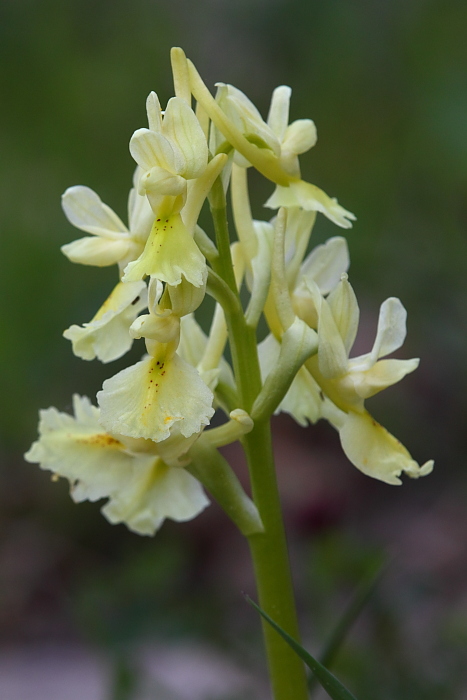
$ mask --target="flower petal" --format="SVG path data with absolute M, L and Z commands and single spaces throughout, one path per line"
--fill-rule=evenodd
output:
M 335 321 L 331 310 L 325 299 L 323 299 L 319 308 L 318 334 L 319 344 L 318 354 L 319 368 L 322 375 L 327 379 L 340 377 L 346 373 L 348 364 L 348 358 L 344 343 Z
M 127 228 L 113 210 L 101 201 L 100 197 L 90 188 L 83 186 L 74 186 L 67 189 L 62 196 L 62 207 L 67 218 L 75 227 L 92 234 L 100 236 L 106 236 L 118 238 L 115 234 L 128 232 Z
M 357 371 L 350 371 L 348 375 L 348 381 L 351 382 L 354 390 L 361 398 L 365 399 L 369 398 L 384 389 L 398 382 L 405 376 L 416 369 L 419 364 L 419 359 L 415 358 L 414 359 L 404 360 L 391 359 L 378 361 L 370 369 L 361 372 Z M 352 370 L 352 365 L 350 360 L 350 370 Z
M 340 236 L 329 238 L 326 243 L 316 246 L 303 262 L 300 272 L 303 277 L 313 280 L 318 286 L 322 294 L 325 295 L 332 291 L 336 286 L 341 278 L 342 274 L 347 271 L 350 264 L 348 248 L 346 239 Z
M 195 242 L 188 232 L 182 221 L 180 214 L 174 214 L 166 219 L 159 218 L 155 221 L 150 235 L 143 252 L 137 260 L 128 264 L 123 278 L 124 282 L 142 279 L 145 275 L 152 276 L 171 285 L 181 284 L 182 274 L 185 279 L 196 287 L 202 287 L 205 282 L 205 259 Z
M 340 334 L 343 340 L 347 355 L 347 357 L 354 343 L 358 328 L 359 320 L 359 308 L 355 293 L 349 282 L 345 273 L 344 273 L 338 285 L 327 298 L 328 303 Z
M 112 265 L 117 263 L 124 259 L 130 248 L 131 242 L 129 238 L 121 240 L 111 240 L 98 236 L 93 237 L 83 237 L 65 245 L 61 246 L 61 250 L 68 258 L 71 262 L 87 265 L 91 265 L 101 267 Z
M 207 425 L 214 412 L 212 406 L 213 394 L 204 383 L 196 370 L 176 355 L 168 359 L 165 355 L 165 346 L 161 345 L 161 350 L 157 357 L 149 357 L 126 369 L 104 382 L 102 390 L 96 395 L 101 409 L 101 423 L 111 432 L 138 438 L 142 437 L 158 442 L 169 437 L 171 426 L 180 420 L 180 431 L 186 438 L 198 432 Z
M 376 362 L 377 359 L 393 352 L 401 347 L 406 337 L 406 324 L 407 312 L 399 299 L 394 297 L 390 297 L 381 304 L 380 309 L 376 339 L 371 353 L 372 361 Z
M 179 522 L 187 521 L 197 516 L 210 503 L 207 498 L 199 481 L 182 468 L 169 466 L 157 457 L 152 459 L 152 463 L 140 466 L 134 470 L 132 481 L 128 484 L 125 490 L 120 491 L 112 497 L 108 504 L 101 510 L 111 523 L 124 522 L 132 531 L 145 535 L 152 535 L 157 531 L 166 517 Z
M 124 283 L 117 284 L 111 294 L 99 310 L 91 322 L 83 324 L 83 326 L 73 325 L 63 333 L 64 337 L 72 341 L 74 355 L 86 360 L 92 360 L 97 357 L 101 362 L 105 363 L 115 360 L 127 352 L 131 347 L 133 340 L 129 333 L 129 328 L 136 317 L 147 305 L 147 297 L 146 284 L 143 281 Z
M 249 142 L 261 148 L 271 150 L 276 156 L 280 156 L 280 144 L 278 139 L 274 132 L 263 120 L 260 113 L 255 106 L 243 92 L 231 85 L 217 83 L 219 90 L 216 98 L 225 113 L 237 127 L 245 136 Z
M 366 474 L 389 484 L 397 485 L 401 483 L 400 476 L 404 471 L 409 477 L 416 478 L 429 474 L 433 467 L 433 461 L 427 462 L 420 467 L 412 458 L 404 446 L 382 426 L 373 419 L 367 412 L 361 413 L 349 412 L 340 431 L 340 437 L 343 449 L 350 461 L 361 471 Z
M 276 88 L 273 92 L 267 120 L 267 124 L 274 133 L 280 142 L 282 142 L 287 128 L 289 117 L 289 107 L 292 90 L 289 86 L 281 85 Z
M 285 237 L 285 260 L 287 281 L 290 289 L 292 289 L 296 286 L 298 276 L 316 218 L 316 212 L 309 212 L 294 206 L 288 210 Z
M 149 130 L 156 132 L 161 132 L 162 128 L 162 112 L 160 103 L 157 94 L 152 90 L 146 101 L 146 108 L 148 120 Z
M 265 204 L 266 207 L 274 209 L 281 207 L 299 206 L 308 211 L 318 211 L 324 214 L 328 218 L 342 228 L 349 228 L 352 226 L 351 221 L 356 219 L 354 215 L 340 206 L 335 198 L 331 198 L 322 190 L 308 182 L 302 180 L 292 181 L 288 188 L 277 185 L 274 192 Z
M 27 462 L 38 462 L 42 469 L 50 470 L 61 476 L 68 478 L 72 486 L 72 497 L 77 502 L 85 500 L 95 501 L 112 493 L 125 488 L 132 469 L 133 458 L 125 452 L 124 445 L 117 439 L 107 434 L 98 423 L 98 409 L 92 406 L 86 397 L 73 396 L 76 418 L 52 408 L 40 412 L 39 438 L 25 455 Z
M 128 202 L 128 215 L 129 227 L 132 237 L 145 242 L 148 237 L 154 221 L 155 217 L 148 200 L 146 196 L 142 196 L 138 192 L 139 181 L 142 174 L 141 168 L 137 166 L 135 174 L 135 186 L 130 190 Z
M 204 172 L 208 159 L 208 148 L 205 136 L 196 115 L 184 99 L 177 97 L 169 99 L 165 113 L 162 126 L 162 132 L 172 143 L 176 144 L 184 159 L 184 167 L 177 173 L 188 179 L 197 178 Z
M 135 131 L 130 141 L 130 152 L 134 159 L 143 170 L 147 171 L 156 166 L 163 168 L 173 174 L 178 175 L 184 168 L 185 162 L 182 154 L 174 143 L 170 141 L 161 133 L 157 133 L 148 129 L 142 128 Z
M 316 144 L 317 138 L 317 134 L 316 127 L 313 121 L 309 119 L 300 119 L 291 123 L 287 128 L 281 146 L 281 155 L 290 153 L 296 155 L 304 153 L 310 149 Z
M 195 311 L 201 304 L 204 299 L 206 291 L 207 267 L 204 267 L 204 283 L 200 286 L 195 286 L 183 278 L 180 284 L 174 286 L 168 285 L 167 288 L 171 303 L 172 313 L 179 317 L 182 317 Z
M 175 175 L 165 169 L 158 166 L 154 166 L 141 177 L 139 185 L 139 192 L 148 195 L 168 195 L 177 196 L 185 192 L 187 183 L 185 179 L 179 175 Z

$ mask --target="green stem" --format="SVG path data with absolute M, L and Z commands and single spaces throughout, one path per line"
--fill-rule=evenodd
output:
M 289 560 L 273 458 L 269 420 L 255 424 L 255 429 L 244 438 L 244 444 L 249 466 L 252 485 L 252 495 L 265 529 L 265 533 L 252 535 L 248 538 L 253 562 L 260 606 L 295 640 L 300 641 Z M 304 700 L 308 698 L 307 685 L 303 662 L 278 634 L 263 620 L 263 631 L 268 660 L 271 683 L 275 700 Z
M 287 547 L 273 457 L 269 418 L 257 421 L 252 431 L 243 437 L 243 442 L 250 474 L 253 499 L 265 528 L 263 533 L 251 535 L 248 539 L 254 568 L 260 605 L 279 625 L 299 642 L 299 633 Z M 226 317 L 233 363 L 239 398 L 239 407 L 250 413 L 255 400 L 261 390 L 261 382 L 255 329 L 247 326 L 243 313 L 231 313 L 227 308 Z M 307 700 L 308 696 L 305 671 L 302 661 L 271 626 L 263 621 L 263 631 L 274 700 Z M 230 251 L 225 196 L 219 179 L 214 185 L 210 199 L 211 209 L 216 232 L 217 245 L 220 255 L 215 270 L 237 295 Z

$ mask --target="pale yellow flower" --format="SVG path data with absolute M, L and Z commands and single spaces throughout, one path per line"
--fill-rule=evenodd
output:
M 201 287 L 205 284 L 206 268 L 205 259 L 194 240 L 193 235 L 198 216 L 205 199 L 226 161 L 226 156 L 220 155 L 208 162 L 208 149 L 205 135 L 193 111 L 183 98 L 175 97 L 169 100 L 163 118 L 157 94 L 151 93 L 147 99 L 148 128 L 139 129 L 134 133 L 130 142 L 130 151 L 141 169 L 142 174 L 139 182 L 139 193 L 147 196 L 156 217 L 144 250 L 138 258 L 130 262 L 125 270 L 123 281 L 136 281 L 150 275 L 173 286 L 179 285 L 184 279 L 195 287 Z
M 326 397 L 322 407 L 323 414 L 339 431 L 342 446 L 345 453 L 352 463 L 364 473 L 391 484 L 399 484 L 402 471 L 413 479 L 430 473 L 433 467 L 433 461 L 428 461 L 420 467 L 401 443 L 384 428 L 374 420 L 364 407 L 364 400 L 401 380 L 404 376 L 417 368 L 419 360 L 380 359 L 402 347 L 406 334 L 406 312 L 400 300 L 393 297 L 386 300 L 381 306 L 376 337 L 371 352 L 357 357 L 349 357 L 358 329 L 359 309 L 355 295 L 345 274 L 340 283 L 325 300 L 315 286 L 313 290 L 318 317 L 318 333 L 319 341 L 318 354 L 307 361 L 306 366 Z
M 129 229 L 120 219 L 99 197 L 92 189 L 82 186 L 75 186 L 67 189 L 62 198 L 62 207 L 70 223 L 91 235 L 62 246 L 61 251 L 73 262 L 101 267 L 118 263 L 122 270 L 129 262 L 139 256 L 149 235 L 154 219 L 154 215 L 146 198 L 139 195 L 134 188 L 130 190 L 128 205 Z M 135 180 L 139 179 L 139 168 L 135 173 Z
M 347 244 L 344 238 L 340 237 L 331 238 L 324 244 L 316 246 L 302 263 L 315 217 L 312 213 L 295 208 L 288 211 L 285 235 L 285 276 L 294 313 L 312 328 L 317 329 L 318 318 L 310 286 L 318 289 L 321 294 L 328 294 L 338 284 L 342 274 L 348 267 L 349 259 Z M 306 367 L 302 366 L 299 370 L 284 398 L 275 412 L 283 411 L 290 414 L 301 425 L 305 425 L 309 422 L 315 423 L 321 416 L 322 400 L 320 388 Z M 262 375 L 264 379 L 271 373 L 279 360 L 282 334 L 282 327 L 278 317 L 273 295 L 270 293 L 265 308 L 265 313 L 271 332 L 260 344 L 258 349 Z
M 130 334 L 129 329 L 136 317 L 147 305 L 147 287 L 143 281 L 126 283 L 119 282 L 107 299 L 89 323 L 84 323 L 83 326 L 73 325 L 63 332 L 64 337 L 71 340 L 74 354 L 82 359 L 89 360 L 96 358 L 105 363 L 112 361 L 122 356 L 130 349 L 134 339 Z
M 137 130 L 133 135 L 130 142 L 130 152 L 140 167 L 142 172 L 139 184 L 139 193 L 148 195 L 156 215 L 158 213 L 161 196 L 184 197 L 186 193 L 187 180 L 199 178 L 206 168 L 208 160 L 208 149 L 205 136 L 194 113 L 186 101 L 178 96 L 170 99 L 163 115 L 157 95 L 152 91 L 146 102 L 149 127 Z
M 154 442 L 130 440 L 123 436 L 110 434 L 104 431 L 99 421 L 99 410 L 93 406 L 87 398 L 74 395 L 73 399 L 74 417 L 51 408 L 41 411 L 39 438 L 25 456 L 27 461 L 40 463 L 41 468 L 53 471 L 56 475 L 66 477 L 70 482 L 72 499 L 77 502 L 107 498 L 108 502 L 101 510 L 111 523 L 123 522 L 132 530 L 140 534 L 151 535 L 160 527 L 166 517 L 180 522 L 191 519 L 200 513 L 209 503 L 199 482 L 181 467 L 169 465 Z M 179 435 L 177 444 L 165 449 L 168 455 L 171 449 L 172 460 L 181 455 L 189 448 L 193 441 L 180 440 Z
M 192 63 L 188 61 L 188 70 L 193 94 L 227 142 L 244 158 L 239 161 L 245 166 L 251 164 L 266 177 L 276 184 L 276 189 L 266 203 L 269 208 L 290 207 L 300 207 L 309 211 L 318 211 L 343 228 L 350 228 L 356 216 L 339 205 L 336 199 L 330 197 L 318 187 L 300 179 L 297 155 L 312 147 L 316 141 L 316 134 L 312 120 L 299 120 L 286 127 L 288 116 L 288 102 L 290 94 L 285 86 L 281 86 L 272 101 L 269 124 L 265 123 L 258 111 L 243 93 L 232 86 L 221 86 L 219 101 L 214 100 Z
M 367 411 L 357 412 L 350 410 L 346 413 L 340 410 L 329 402 L 325 400 L 322 410 L 323 415 L 338 430 L 343 450 L 350 461 L 362 472 L 367 475 L 392 485 L 398 485 L 402 483 L 400 477 L 403 473 L 412 478 L 418 478 L 429 474 L 433 470 L 434 462 L 430 460 L 419 466 L 402 443 L 377 422 Z
M 133 323 L 131 330 L 134 338 L 145 337 L 149 356 L 104 382 L 102 390 L 96 395 L 101 409 L 101 422 L 108 431 L 136 438 L 145 438 L 159 442 L 169 438 L 174 424 L 185 438 L 201 431 L 208 424 L 214 412 L 212 392 L 200 376 L 197 370 L 177 354 L 180 334 L 180 319 L 170 312 L 159 315 L 152 313 L 141 316 Z

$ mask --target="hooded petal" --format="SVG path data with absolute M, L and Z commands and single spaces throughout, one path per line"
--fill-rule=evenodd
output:
M 353 289 L 348 281 L 346 273 L 344 273 L 338 285 L 330 294 L 326 300 L 332 312 L 333 317 L 343 341 L 348 356 L 356 337 L 359 321 L 359 306 Z
M 214 412 L 212 407 L 213 395 L 200 377 L 197 371 L 175 354 L 169 358 L 165 357 L 165 346 L 161 345 L 161 350 L 157 357 L 149 357 L 126 369 L 104 382 L 102 390 L 96 395 L 101 409 L 101 423 L 108 431 L 137 438 L 142 437 L 158 442 L 169 437 L 171 425 L 180 421 L 180 432 L 185 437 L 189 437 L 207 425 Z
M 278 138 L 270 127 L 265 123 L 256 107 L 243 92 L 231 85 L 226 85 L 222 83 L 218 83 L 218 92 L 216 99 L 226 114 L 240 131 L 243 133 L 249 142 L 263 149 L 265 148 L 271 150 L 276 156 L 280 156 L 280 144 Z
M 62 208 L 69 221 L 76 227 L 86 232 L 100 236 L 107 236 L 115 238 L 115 233 L 127 233 L 127 228 L 111 208 L 104 204 L 96 193 L 90 188 L 83 186 L 74 186 L 67 189 L 62 196 Z
M 348 412 L 340 432 L 340 436 L 343 450 L 351 462 L 364 473 L 389 484 L 401 484 L 400 476 L 403 472 L 414 479 L 430 473 L 433 467 L 433 461 L 427 462 L 420 467 L 412 458 L 404 446 L 382 426 L 373 419 L 367 412 L 361 413 Z
M 169 100 L 165 113 L 162 126 L 162 132 L 171 142 L 176 144 L 184 159 L 184 167 L 177 173 L 188 179 L 197 178 L 204 172 L 208 159 L 208 149 L 206 138 L 195 114 L 185 100 L 175 96 Z
M 176 144 L 172 142 L 161 133 L 158 133 L 144 128 L 136 130 L 130 140 L 130 152 L 134 159 L 143 170 L 147 171 L 156 166 L 164 169 L 173 174 L 178 175 L 183 171 L 185 164 L 183 156 Z
M 76 356 L 86 360 L 92 360 L 96 358 L 105 363 L 115 360 L 127 352 L 131 347 L 133 339 L 129 332 L 129 328 L 137 316 L 147 305 L 147 295 L 146 284 L 142 281 L 126 283 L 119 282 L 90 323 L 86 323 L 81 326 L 73 325 L 63 333 L 64 337 L 72 341 L 73 351 Z
M 164 196 L 166 195 L 177 196 L 181 194 L 185 194 L 187 184 L 185 179 L 179 175 L 175 175 L 165 169 L 158 166 L 154 166 L 141 177 L 139 187 L 139 192 L 148 195 Z
M 335 321 L 331 310 L 325 299 L 322 299 L 319 309 L 318 334 L 319 344 L 318 355 L 319 369 L 321 373 L 326 379 L 337 378 L 345 374 L 347 370 L 348 362 L 348 358 L 344 343 L 338 327 Z

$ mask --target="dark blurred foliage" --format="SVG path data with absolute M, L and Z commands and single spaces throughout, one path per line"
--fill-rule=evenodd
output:
M 378 306 L 387 296 L 399 296 L 407 307 L 409 336 L 401 357 L 422 356 L 421 368 L 398 387 L 371 401 L 369 407 L 405 443 L 419 461 L 436 458 L 434 475 L 396 490 L 361 477 L 339 453 L 334 432 L 325 426 L 299 431 L 287 420 L 278 423 L 279 468 L 306 636 L 316 651 L 374 553 L 386 548 L 398 555 L 339 661 L 338 670 L 361 698 L 459 698 L 467 638 L 465 510 L 466 376 L 464 368 L 467 240 L 467 6 L 463 0 L 240 0 L 236 2 L 169 0 L 4 0 L 0 5 L 0 145 L 0 220 L 2 324 L 0 330 L 1 413 L 0 534 L 2 642 L 78 635 L 114 651 L 118 684 L 132 692 L 133 672 L 126 650 L 147 636 L 208 638 L 224 649 L 234 645 L 245 664 L 262 665 L 252 610 L 243 610 L 238 590 L 251 583 L 245 547 L 215 506 L 191 525 L 166 524 L 154 542 L 107 524 L 94 504 L 72 505 L 64 483 L 52 484 L 48 475 L 22 462 L 22 454 L 36 436 L 37 408 L 53 405 L 68 411 L 73 391 L 94 396 L 103 380 L 132 361 L 127 357 L 106 367 L 76 359 L 61 334 L 64 328 L 90 319 L 116 279 L 115 270 L 74 266 L 60 253 L 59 246 L 78 237 L 60 210 L 60 194 L 70 185 L 87 184 L 124 218 L 133 168 L 127 145 L 133 130 L 145 125 L 145 97 L 154 88 L 163 102 L 171 96 L 169 48 L 181 44 L 212 88 L 218 79 L 243 89 L 266 116 L 271 90 L 283 82 L 293 87 L 292 118 L 312 117 L 318 126 L 319 144 L 301 159 L 303 174 L 359 217 L 348 237 L 352 260 L 350 276 L 361 304 L 363 318 L 358 350 L 367 351 L 375 334 Z M 251 176 L 256 218 L 271 216 L 262 206 L 272 186 Z M 342 233 L 320 216 L 313 241 Z M 134 360 L 143 352 L 141 344 L 131 353 Z

